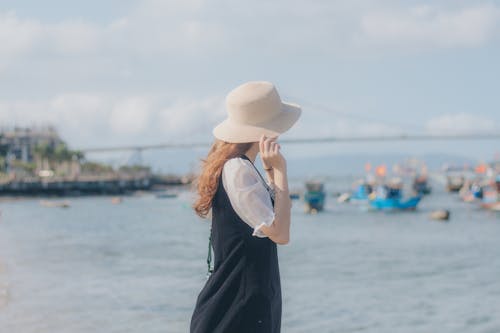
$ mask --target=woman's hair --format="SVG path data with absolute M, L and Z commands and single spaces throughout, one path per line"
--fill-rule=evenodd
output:
M 198 194 L 198 198 L 192 206 L 198 216 L 205 218 L 207 216 L 212 206 L 213 199 L 218 187 L 218 180 L 225 162 L 230 159 L 245 153 L 251 148 L 253 142 L 239 143 L 230 143 L 217 139 L 216 138 L 207 155 L 206 159 L 201 159 L 202 163 L 201 173 L 195 178 L 194 183 Z

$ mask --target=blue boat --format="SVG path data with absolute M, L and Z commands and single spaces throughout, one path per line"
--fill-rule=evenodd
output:
M 324 209 L 324 204 L 326 196 L 323 183 L 319 182 L 311 182 L 306 183 L 307 190 L 304 195 L 305 207 L 305 211 L 308 213 L 316 213 Z
M 370 205 L 374 208 L 380 210 L 414 210 L 417 206 L 421 199 L 420 195 L 415 197 L 412 197 L 406 200 L 401 200 L 401 198 L 376 198 L 370 201 Z
M 370 206 L 375 209 L 380 210 L 415 210 L 417 206 L 421 199 L 421 195 L 418 195 L 405 200 L 402 197 L 402 192 L 401 188 L 393 188 L 386 185 L 382 185 L 377 187 L 375 193 L 375 197 L 370 200 Z
M 350 200 L 359 201 L 368 201 L 369 199 L 369 195 L 371 194 L 372 190 L 372 186 L 366 183 L 361 183 L 357 185 L 357 186 L 350 197 Z

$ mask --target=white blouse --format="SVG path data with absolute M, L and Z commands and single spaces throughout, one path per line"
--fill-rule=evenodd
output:
M 271 200 L 271 195 L 274 199 L 274 185 L 266 182 L 260 175 L 250 161 L 240 157 L 235 157 L 225 162 L 222 172 L 222 179 L 224 188 L 229 198 L 231 205 L 240 218 L 254 230 L 252 235 L 263 238 L 267 236 L 260 230 L 263 225 L 269 226 L 273 223 L 275 216 L 274 209 Z

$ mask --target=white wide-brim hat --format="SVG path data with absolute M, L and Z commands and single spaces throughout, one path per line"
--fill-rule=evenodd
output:
M 242 84 L 230 92 L 226 98 L 226 110 L 228 114 L 228 118 L 217 125 L 213 130 L 213 134 L 216 138 L 231 143 L 258 142 L 262 134 L 268 137 L 274 137 L 283 133 L 292 127 L 301 115 L 301 107 L 296 104 L 282 102 L 280 97 L 274 85 L 269 82 L 263 81 L 253 81 Z

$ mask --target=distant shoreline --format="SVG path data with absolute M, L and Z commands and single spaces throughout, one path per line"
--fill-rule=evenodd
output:
M 128 175 L 113 175 L 111 176 L 93 176 L 66 178 L 61 177 L 57 178 L 44 179 L 37 177 L 18 179 L 14 179 L 0 183 L 0 198 L 5 197 L 45 197 L 49 196 L 62 197 L 70 197 L 92 195 L 125 195 L 133 193 L 137 191 L 156 191 L 175 186 L 188 186 L 192 181 L 190 177 L 168 177 L 153 175 L 134 176 Z
M 41 192 L 33 193 L 11 194 L 4 194 L 0 193 L 0 203 L 20 201 L 26 199 L 57 199 L 74 198 L 96 196 L 108 197 L 125 196 L 135 196 L 141 193 L 154 193 L 168 191 L 172 189 L 187 189 L 190 187 L 187 185 L 170 185 L 162 187 L 157 187 L 146 189 L 131 190 L 119 193 L 103 193 L 91 192 L 79 193 L 75 192 L 64 194 L 43 193 Z

